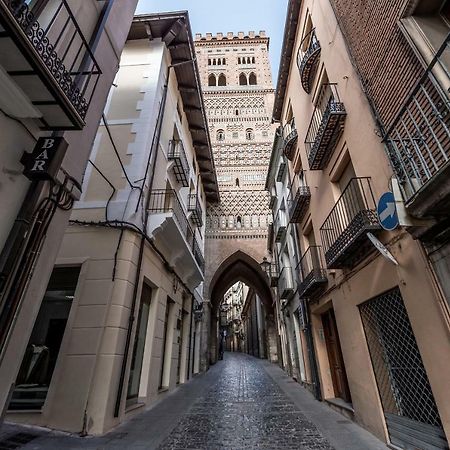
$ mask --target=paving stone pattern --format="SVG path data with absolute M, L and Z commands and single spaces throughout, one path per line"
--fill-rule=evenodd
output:
M 228 354 L 225 360 L 218 363 L 223 366 L 216 383 L 200 397 L 160 446 L 159 450 L 178 450 L 185 449 L 208 450 L 225 449 L 229 450 L 252 449 L 283 450 L 287 449 L 298 450 L 329 450 L 333 448 L 314 425 L 306 418 L 273 381 L 258 361 L 239 354 Z

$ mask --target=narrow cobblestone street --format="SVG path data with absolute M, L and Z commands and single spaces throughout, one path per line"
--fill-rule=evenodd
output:
M 388 448 L 363 429 L 321 403 L 314 400 L 308 392 L 287 376 L 276 365 L 242 354 L 227 353 L 224 359 L 211 368 L 205 375 L 201 375 L 168 396 L 155 406 L 102 437 L 82 438 L 35 428 L 6 424 L 1 433 L 0 449 L 19 448 L 39 450 L 44 449 L 125 449 L 142 450 L 146 449 L 173 450 L 189 449 L 206 450 L 226 449 L 230 450 L 247 449 L 263 449 L 278 450 L 293 449 L 380 450 Z M 23 446 L 9 447 L 4 442 L 13 442 L 19 432 L 32 439 Z

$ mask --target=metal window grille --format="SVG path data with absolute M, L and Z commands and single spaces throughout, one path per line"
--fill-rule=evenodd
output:
M 403 442 L 408 438 L 398 432 L 400 426 L 404 428 L 413 426 L 424 434 L 418 439 L 427 440 L 426 436 L 432 434 L 431 429 L 435 434 L 434 427 L 441 428 L 441 421 L 431 388 L 399 288 L 395 288 L 359 306 L 372 363 L 390 435 L 393 442 L 396 438 Z M 419 426 L 419 423 L 433 426 Z M 427 445 L 419 448 L 429 448 Z M 449 448 L 445 446 L 436 448 Z

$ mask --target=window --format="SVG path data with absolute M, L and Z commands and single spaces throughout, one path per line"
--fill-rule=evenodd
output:
M 218 86 L 226 86 L 226 78 L 224 74 L 220 74 L 218 80 Z
M 208 86 L 216 86 L 216 76 L 214 74 L 210 74 L 208 78 Z
M 169 376 L 169 367 L 171 359 L 172 354 L 171 350 L 172 346 L 169 338 L 168 340 L 169 328 L 169 324 L 171 317 L 171 312 L 175 303 L 173 300 L 167 297 L 166 309 L 165 313 L 164 326 L 162 340 L 162 351 L 159 386 L 159 389 L 165 387 L 165 382 L 168 386 Z
M 212 59 L 208 58 L 208 65 L 211 65 L 211 60 Z
M 224 58 L 222 58 L 222 64 L 225 65 L 226 63 L 226 59 Z
M 216 136 L 216 140 L 219 141 L 224 141 L 225 139 L 225 134 L 224 130 L 221 129 L 217 131 Z
M 239 178 L 236 178 L 235 183 L 236 186 L 239 187 L 240 187 L 240 182 Z
M 249 85 L 256 85 L 257 83 L 256 75 L 252 72 L 249 76 Z
M 430 64 L 433 57 L 442 46 L 450 30 L 450 0 L 419 0 L 412 16 L 405 17 L 400 20 L 401 24 L 401 30 L 413 44 L 424 60 L 425 64 Z
M 249 140 L 253 140 L 254 138 L 254 134 L 253 129 L 250 128 L 246 130 L 246 139 Z
M 139 394 L 139 387 L 141 376 L 147 329 L 152 294 L 152 290 L 148 285 L 144 283 L 142 288 L 141 301 L 138 314 L 134 344 L 127 390 L 127 403 L 137 401 Z
M 222 63 L 220 58 L 219 57 L 217 64 L 217 65 L 221 65 Z
M 9 410 L 39 410 L 43 407 L 57 362 L 78 280 L 80 270 L 80 266 L 74 267 L 54 268 L 28 343 L 16 381 L 16 385 L 9 406 Z
M 233 138 L 236 139 L 238 138 L 238 132 L 233 132 L 232 135 Z
M 241 64 L 241 59 L 242 58 L 238 57 L 238 64 Z
M 241 73 L 239 77 L 239 85 L 247 85 L 247 78 L 245 74 L 243 73 Z
M 213 65 L 216 65 L 216 60 L 214 57 L 213 61 Z
M 252 57 L 252 63 L 255 64 L 255 57 Z

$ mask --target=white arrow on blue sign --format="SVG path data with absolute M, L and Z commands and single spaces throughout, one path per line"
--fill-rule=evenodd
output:
M 378 202 L 377 208 L 377 212 L 380 223 L 383 229 L 390 231 L 395 229 L 399 225 L 399 221 L 396 209 L 395 199 L 392 192 L 385 192 L 380 198 Z

